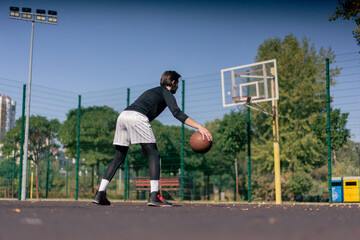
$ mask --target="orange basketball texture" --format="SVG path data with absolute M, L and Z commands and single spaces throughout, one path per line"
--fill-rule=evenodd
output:
M 198 153 L 205 153 L 209 151 L 211 149 L 212 145 L 212 141 L 208 141 L 207 137 L 205 135 L 205 140 L 203 140 L 202 135 L 200 132 L 196 132 L 191 136 L 190 141 L 190 146 L 192 149 L 194 151 Z

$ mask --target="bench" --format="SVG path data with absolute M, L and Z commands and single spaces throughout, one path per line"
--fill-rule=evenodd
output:
M 179 191 L 180 189 L 180 178 L 178 177 L 162 177 L 164 178 L 160 178 L 159 186 L 160 190 L 169 191 Z M 135 180 L 136 190 L 141 191 L 151 190 L 150 189 L 150 179 L 146 177 L 136 177 Z

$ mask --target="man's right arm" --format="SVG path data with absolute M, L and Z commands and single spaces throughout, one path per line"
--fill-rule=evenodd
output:
M 210 141 L 214 140 L 213 139 L 211 133 L 204 127 L 200 124 L 195 121 L 189 117 L 185 120 L 185 122 L 184 123 L 189 126 L 194 128 L 198 129 L 198 131 L 202 134 L 203 138 L 204 141 L 205 137 L 206 135 L 206 138 Z

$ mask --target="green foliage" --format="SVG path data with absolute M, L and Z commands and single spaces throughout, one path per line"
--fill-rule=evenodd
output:
M 334 176 L 344 177 L 347 176 L 359 176 L 360 174 L 360 143 L 356 143 L 350 140 L 348 140 L 343 146 L 341 149 L 337 150 L 336 155 L 337 153 L 337 161 L 335 167 L 334 169 L 333 167 L 333 172 Z
M 54 191 L 54 192 L 59 191 L 60 191 L 65 184 L 64 178 L 60 175 L 58 166 L 55 162 L 55 158 L 51 156 L 50 160 L 49 169 L 49 192 Z M 40 192 L 40 197 L 45 197 L 46 195 L 46 191 L 47 165 L 47 161 L 42 161 L 39 165 L 39 187 L 41 191 Z
M 14 153 L 12 152 L 15 151 L 19 150 L 20 136 L 18 133 L 19 132 L 18 130 L 20 129 L 15 129 L 18 127 L 17 124 L 18 121 L 16 121 L 15 127 L 8 132 L 7 133 L 5 137 L 2 141 L 4 145 L 1 148 L 1 150 L 4 156 L 10 156 Z
M 61 125 L 57 119 L 52 120 L 48 121 L 46 117 L 40 116 L 30 116 L 29 133 L 29 138 L 28 149 L 29 159 L 33 161 L 36 165 L 43 159 L 49 148 L 47 144 L 50 138 L 50 143 L 54 142 L 58 130 Z M 3 141 L 4 146 L 2 148 L 3 153 L 10 156 L 13 151 L 19 151 L 20 147 L 21 127 L 21 117 L 15 123 L 15 127 L 10 130 Z
M 156 121 L 152 121 L 152 125 L 155 137 L 156 137 L 157 144 L 161 159 L 161 171 L 164 173 L 171 173 L 175 175 L 179 173 L 181 158 L 180 160 L 181 154 L 181 127 L 170 126 L 166 126 L 155 120 Z
M 360 45 L 360 2 L 357 0 L 338 0 L 338 4 L 339 6 L 335 8 L 334 15 L 329 15 L 329 21 L 334 21 L 338 19 L 339 18 L 341 18 L 345 20 L 349 20 L 354 21 L 357 26 L 352 32 L 354 37 L 356 40 L 358 45 Z
M 7 158 L 9 159 L 4 159 L 0 161 L 0 186 L 7 186 L 12 184 L 13 172 L 13 168 L 14 160 L 11 158 Z M 15 174 L 14 178 L 16 178 L 18 175 L 18 170 L 19 172 L 18 166 L 15 166 Z
M 317 52 L 312 43 L 305 37 L 300 41 L 291 34 L 281 38 L 266 39 L 259 47 L 255 62 L 273 59 L 277 59 L 277 65 L 279 84 L 279 98 L 278 105 L 281 167 L 283 177 L 283 197 L 288 200 L 292 194 L 311 189 L 311 185 L 300 183 L 299 187 L 296 183 L 301 173 L 305 176 L 303 180 L 308 180 L 312 182 L 310 174 L 326 164 L 326 149 L 314 128 L 314 122 L 326 112 L 326 90 L 325 61 L 328 57 L 332 63 L 336 58 L 331 49 L 326 50 L 322 48 Z M 272 193 L 273 187 L 272 183 L 273 179 L 268 173 L 273 173 L 274 162 L 272 118 L 258 111 L 251 111 L 251 123 L 253 131 L 252 140 L 252 151 L 253 167 L 255 171 L 256 185 L 266 188 L 255 194 Z M 334 79 L 339 73 L 340 69 L 336 68 L 330 70 L 330 84 L 335 85 Z M 271 109 L 271 103 L 260 103 L 263 108 Z
M 312 186 L 312 179 L 310 175 L 304 172 L 298 171 L 300 172 L 295 172 L 291 175 L 289 180 L 287 184 L 288 187 L 295 196 L 300 195 L 304 195 L 308 193 Z
M 333 158 L 333 164 L 335 168 L 335 176 L 338 176 L 338 168 L 339 170 L 337 155 L 337 151 L 343 147 L 347 143 L 350 136 L 350 130 L 346 128 L 347 120 L 349 113 L 341 113 L 340 109 L 334 109 L 336 110 L 331 110 L 330 114 L 331 132 L 330 130 L 331 140 L 331 146 Z M 313 122 L 312 127 L 313 131 L 323 144 L 325 149 L 327 145 L 327 131 L 326 133 L 327 125 L 327 119 L 326 114 L 318 114 Z
M 218 144 L 224 153 L 228 153 L 234 156 L 241 151 L 245 150 L 246 143 L 247 139 L 246 122 L 246 114 L 242 111 L 236 111 L 232 110 L 229 114 L 224 115 L 223 119 L 217 123 L 215 134 L 216 140 Z
M 80 157 L 85 159 L 86 165 L 95 165 L 99 161 L 104 161 L 107 163 L 113 158 L 114 154 L 113 139 L 116 126 L 116 121 L 118 114 L 116 111 L 111 108 L 106 106 L 99 107 L 95 107 L 81 108 L 80 131 Z M 67 118 L 59 130 L 59 134 L 58 138 L 66 149 L 65 156 L 72 158 L 76 158 L 77 128 L 77 109 L 71 109 L 67 115 Z
M 325 59 L 329 58 L 332 63 L 335 57 L 331 50 L 324 50 L 322 47 L 318 53 L 308 39 L 304 38 L 301 42 L 291 34 L 286 36 L 282 41 L 280 38 L 269 39 L 259 46 L 255 61 L 261 61 L 275 58 L 277 61 L 279 85 L 279 94 L 280 98 L 278 104 L 281 158 L 282 167 L 291 171 L 310 171 L 315 168 L 324 164 L 322 145 L 312 130 L 312 121 L 317 115 L 326 111 L 325 78 Z M 256 150 L 254 153 L 254 157 L 259 164 L 261 172 L 271 170 L 273 165 L 269 159 L 273 159 L 272 141 L 272 119 L 262 113 L 254 112 L 252 116 L 252 123 L 254 130 L 254 143 Z M 331 80 L 339 73 L 339 69 L 335 69 L 331 71 Z M 265 104 L 261 104 L 265 107 L 270 108 Z M 330 84 L 334 84 L 333 80 Z
M 48 151 L 52 148 L 56 148 L 58 147 L 54 144 L 58 129 L 60 125 L 59 121 L 55 119 L 49 121 L 46 117 L 40 116 L 30 116 L 29 123 L 29 130 L 28 153 L 28 159 L 33 161 L 35 165 L 36 169 L 36 179 L 38 179 L 39 175 L 38 167 L 41 161 L 45 159 Z M 21 118 L 15 122 L 15 127 L 8 132 L 6 137 L 4 141 L 4 148 L 5 152 L 13 151 L 17 152 L 19 148 L 20 144 L 21 128 Z M 39 189 L 38 181 L 36 181 L 36 193 Z
M 340 149 L 347 141 L 350 137 L 350 130 L 346 128 L 347 120 L 349 113 L 341 113 L 340 109 L 334 109 L 336 110 L 331 110 L 330 114 L 331 132 L 330 130 L 331 140 L 331 148 L 336 151 Z M 312 125 L 312 129 L 324 145 L 327 146 L 327 134 L 326 130 L 327 126 L 327 118 L 326 113 L 316 116 L 314 121 Z

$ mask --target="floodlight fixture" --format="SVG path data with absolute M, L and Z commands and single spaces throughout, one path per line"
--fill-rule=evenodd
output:
M 20 17 L 19 8 L 20 7 L 12 7 L 11 5 L 10 10 L 10 17 Z
M 37 9 L 36 12 L 36 20 L 42 21 L 46 21 L 46 11 L 41 9 Z
M 48 11 L 48 16 L 49 14 L 48 18 L 48 22 L 57 23 L 58 19 L 57 18 L 57 11 L 49 10 Z
M 22 8 L 22 18 L 26 19 L 30 19 L 32 18 L 31 9 L 32 8 Z

